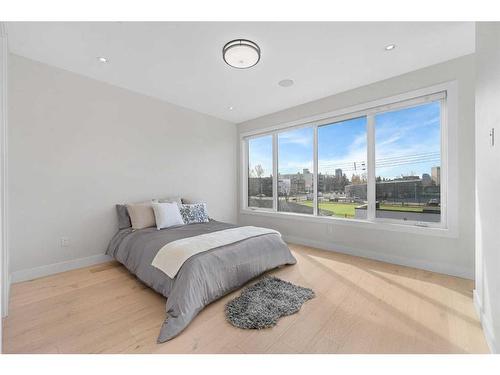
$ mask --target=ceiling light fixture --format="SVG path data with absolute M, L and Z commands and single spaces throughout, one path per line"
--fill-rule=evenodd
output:
M 96 58 L 98 59 L 98 61 L 102 63 L 107 63 L 108 61 L 109 60 L 105 57 L 100 56 Z
M 228 109 L 230 111 L 231 111 L 235 108 L 233 106 L 229 106 Z
M 238 69 L 246 69 L 255 66 L 259 62 L 261 54 L 261 50 L 257 44 L 249 40 L 241 39 L 237 39 L 231 41 L 224 45 L 223 50 L 223 58 L 226 63 L 231 66 Z
M 396 48 L 396 45 L 394 44 L 390 44 L 386 46 L 385 49 L 386 51 L 390 51 Z
M 278 82 L 278 84 L 279 86 L 284 87 L 289 87 L 293 85 L 294 83 L 294 81 L 290 79 L 285 79 Z

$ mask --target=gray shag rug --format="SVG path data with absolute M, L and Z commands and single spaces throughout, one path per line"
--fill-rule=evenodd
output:
M 293 314 L 299 311 L 303 303 L 315 296 L 313 289 L 301 287 L 275 277 L 266 277 L 253 285 L 244 289 L 240 296 L 227 303 L 225 309 L 226 318 L 232 325 L 244 329 L 262 329 L 272 327 L 276 325 L 279 318 Z

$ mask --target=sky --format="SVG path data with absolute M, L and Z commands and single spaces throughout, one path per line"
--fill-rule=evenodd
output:
M 324 126 L 318 128 L 318 169 L 321 174 L 335 174 L 335 169 L 340 168 L 347 177 L 351 179 L 352 174 L 361 174 L 366 173 L 367 136 L 366 125 L 366 117 L 362 117 L 333 124 Z
M 440 165 L 440 102 L 434 102 L 418 106 L 375 115 L 376 161 L 376 175 L 388 179 L 414 174 L 421 177 L 423 173 L 431 174 L 431 167 Z M 366 161 L 366 118 L 362 117 L 324 126 L 318 127 L 318 168 L 320 173 L 334 174 L 336 168 L 341 168 L 350 180 L 353 173 L 360 174 L 364 172 L 363 165 Z M 278 134 L 278 149 L 279 155 L 278 166 L 280 175 L 300 172 L 305 168 L 313 169 L 313 128 L 300 128 Z M 264 168 L 266 177 L 272 174 L 272 135 L 251 139 L 249 143 L 249 159 L 251 168 L 259 164 Z
M 272 135 L 249 139 L 248 144 L 249 142 L 248 150 L 249 148 L 249 169 L 252 170 L 255 166 L 260 164 L 264 170 L 264 176 L 268 177 L 272 175 Z
M 304 171 L 302 170 L 308 168 L 312 174 L 313 170 L 313 151 L 314 135 L 313 128 L 301 128 L 278 134 L 278 174 L 292 174 Z
M 419 106 L 381 114 L 375 116 L 376 160 L 376 176 L 390 178 L 413 174 L 420 176 L 424 173 L 431 174 L 432 166 L 440 166 L 441 133 L 440 124 L 440 102 L 433 102 Z

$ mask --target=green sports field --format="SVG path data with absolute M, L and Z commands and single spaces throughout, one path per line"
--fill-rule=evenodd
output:
M 333 216 L 351 218 L 355 217 L 355 207 L 360 206 L 360 204 L 356 203 L 347 203 L 331 202 L 319 202 L 319 210 L 329 211 Z M 381 209 L 390 210 L 406 211 L 417 212 L 422 212 L 423 208 L 418 206 L 412 206 L 390 205 L 383 204 L 379 206 Z M 298 202 L 297 203 L 306 205 L 312 208 L 313 204 L 313 201 L 309 200 L 308 201 Z

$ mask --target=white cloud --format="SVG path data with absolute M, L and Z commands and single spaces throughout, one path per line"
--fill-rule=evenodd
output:
M 279 134 L 279 140 L 280 144 L 295 144 L 300 145 L 306 147 L 312 147 L 312 141 L 313 143 L 312 135 L 306 134 L 308 135 L 304 135 L 303 132 L 291 131 L 290 132 L 286 132 L 282 133 Z

